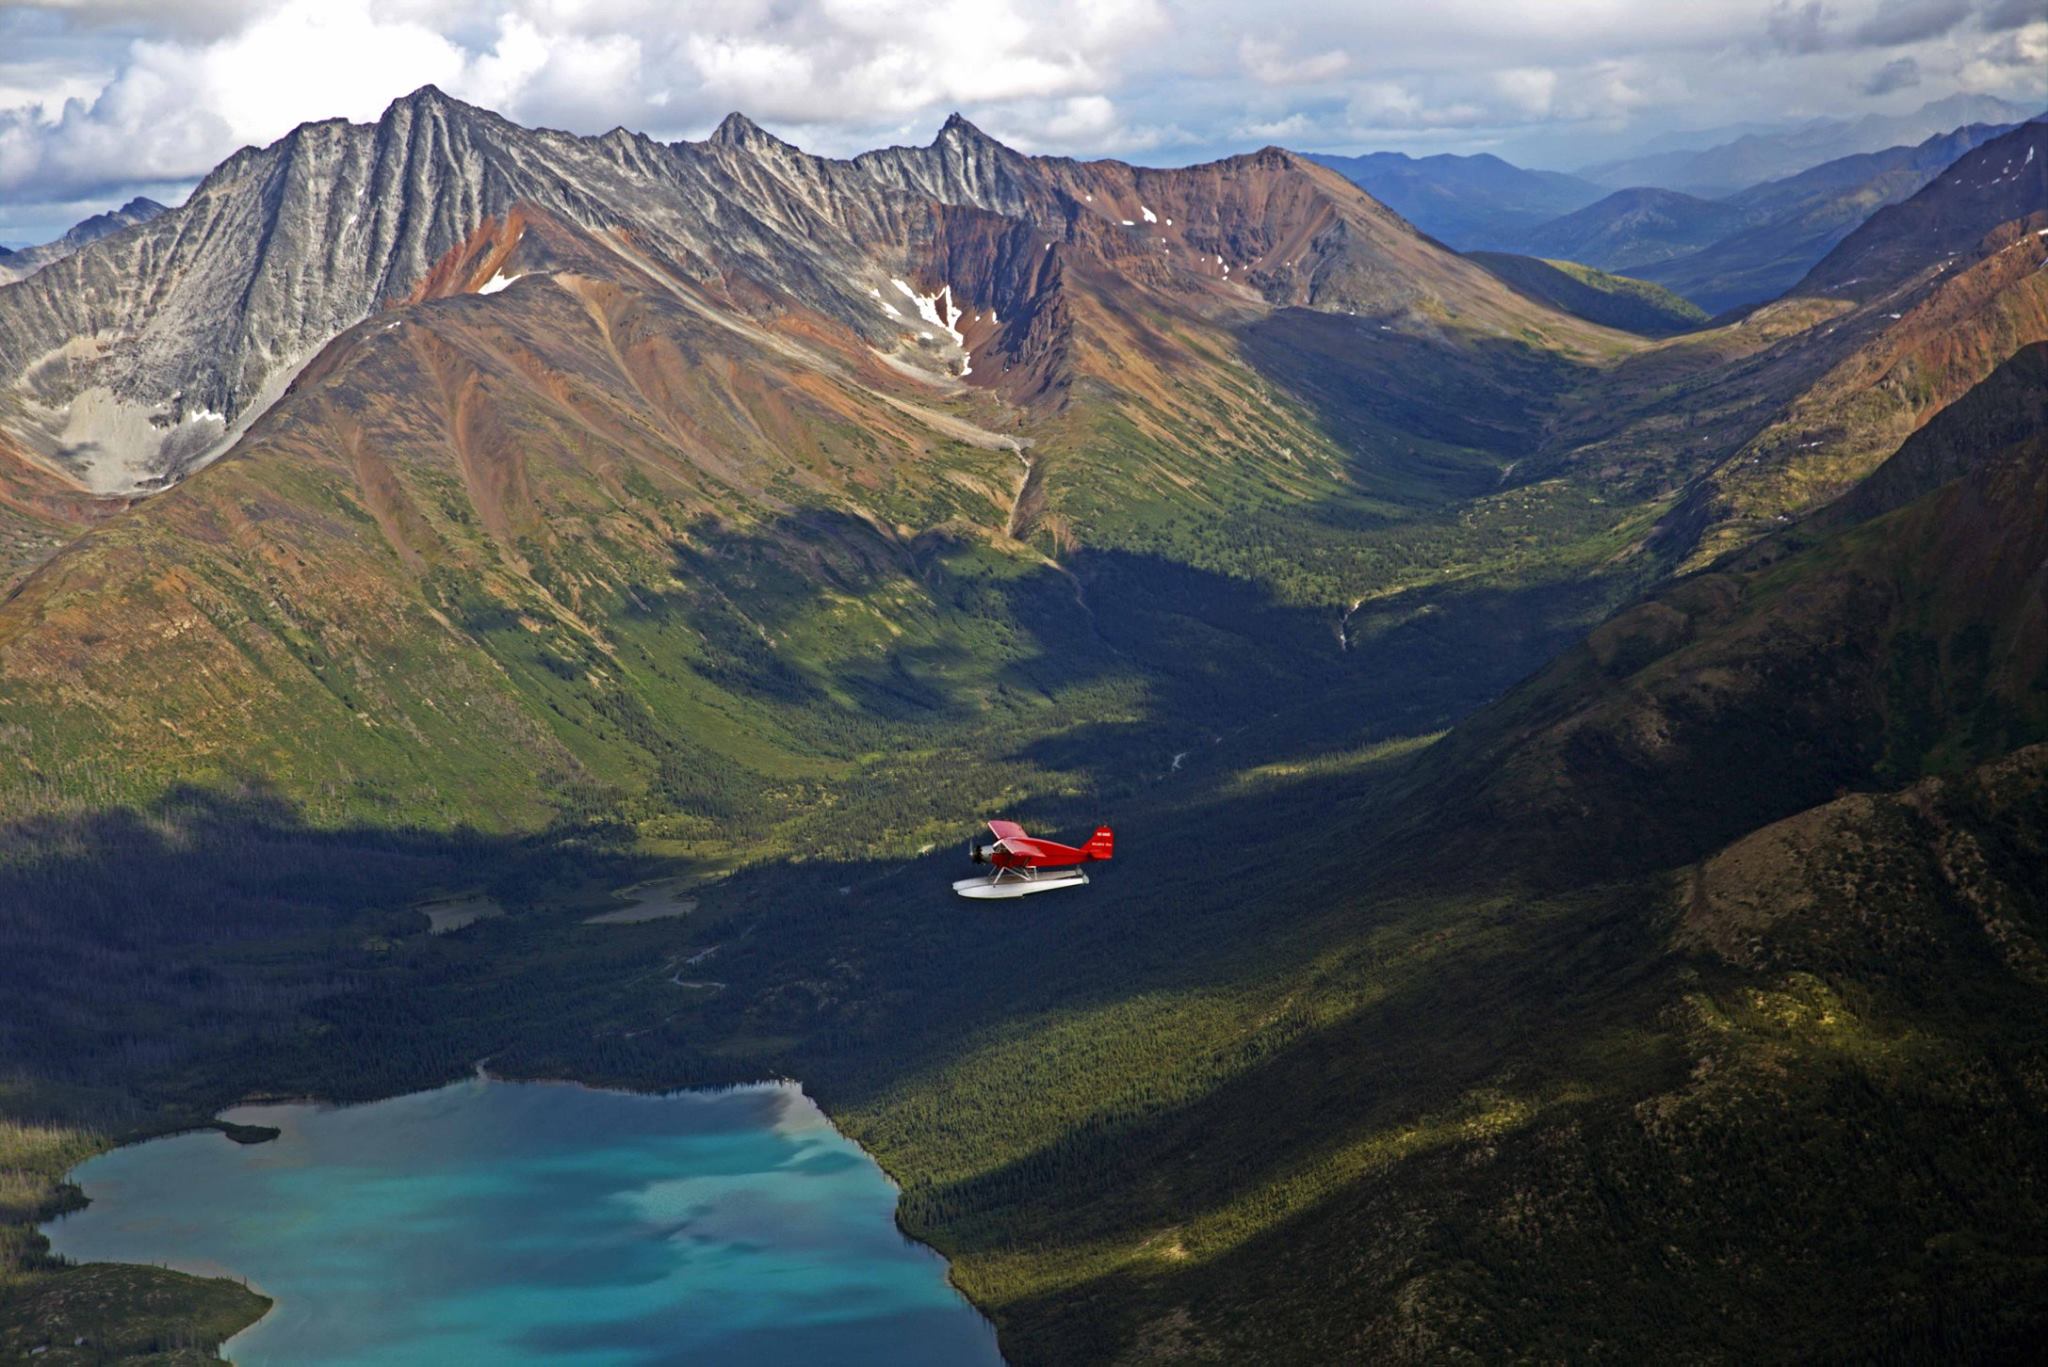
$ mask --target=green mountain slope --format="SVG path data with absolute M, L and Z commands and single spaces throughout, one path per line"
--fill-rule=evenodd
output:
M 1472 252 L 1470 256 L 1526 294 L 1586 320 L 1646 336 L 1662 336 L 1694 328 L 1707 322 L 1707 314 L 1696 305 L 1661 286 L 1565 261 L 1548 261 L 1505 253 Z
M 2048 751 L 1998 752 L 2041 731 L 2039 586 L 2001 567 L 2041 563 L 2048 455 L 2026 412 L 2032 355 L 1898 456 L 1896 487 L 1875 515 L 1754 552 L 1757 564 L 1674 586 L 1436 745 L 1275 757 L 1259 727 L 1114 791 L 1121 854 L 1087 895 L 1017 919 L 963 916 L 945 891 L 946 857 L 897 860 L 863 842 L 805 863 L 753 867 L 704 889 L 701 917 L 596 935 L 544 900 L 457 937 L 429 937 L 385 912 L 376 951 L 338 906 L 320 912 L 348 966 L 375 952 L 380 967 L 343 991 L 310 996 L 230 1059 L 195 1061 L 188 1096 L 235 1077 L 347 1096 L 493 1054 L 495 1069 L 651 1085 L 792 1072 L 903 1182 L 905 1226 L 947 1251 L 961 1285 L 998 1318 L 1012 1360 L 1300 1360 L 1574 1351 L 1597 1339 L 1625 1358 L 1682 1344 L 1704 1358 L 1877 1353 L 1992 1355 L 2015 1351 L 2043 1322 L 2030 1167 L 2041 1150 L 2043 827 Z M 1809 695 L 1851 709 L 1842 730 L 1798 739 L 1861 758 L 1864 792 L 1771 784 L 1766 759 Z M 133 849 L 175 876 L 230 840 L 250 864 L 250 826 L 166 812 Z M 722 991 L 682 995 L 648 966 L 715 945 Z M 1110 788 L 1035 797 L 1019 814 L 1051 831 L 1083 824 Z M 1649 629 L 1655 605 L 1717 603 L 1674 641 Z M 70 889 L 99 856 L 83 830 L 46 876 Z M 1926 669 L 1915 636 L 1929 611 L 1953 626 Z M 1615 813 L 1642 840 L 1611 848 L 1586 838 Z M 1834 1269 L 1822 1303 L 1794 1275 L 1810 1258 Z M 1676 741 L 1631 760 L 1624 742 L 1662 726 Z M 268 841 L 327 848 L 274 814 Z M 1988 429 L 2014 436 L 1983 460 L 1964 453 Z M 1713 681 L 1714 709 L 1667 679 Z M 1837 609 L 1864 600 L 1895 607 L 1843 620 Z M 1545 795 L 1497 800 L 1533 774 Z M 1745 760 L 1754 783 L 1712 783 Z M 429 841 L 407 857 L 448 861 Z
M 907 886 L 881 860 L 732 880 L 718 895 L 722 924 L 772 923 L 776 935 L 717 941 L 726 990 L 660 1037 L 800 1073 L 905 1185 L 905 1224 L 949 1253 L 961 1284 L 996 1316 L 1015 1360 L 1297 1360 L 1579 1351 L 1595 1340 L 1625 1358 L 1682 1346 L 1703 1358 L 2014 1353 L 2044 1321 L 2034 1188 L 2041 1143 L 2044 768 L 2043 713 L 2038 568 L 2048 513 L 2048 451 L 2039 432 L 1890 513 L 1659 595 L 1432 748 L 1234 767 L 1234 745 L 1119 804 L 1120 860 L 1088 897 L 1000 923 L 957 915 L 927 861 Z M 640 1073 L 664 1046 L 572 1043 L 558 1035 L 513 1048 L 515 1067 Z M 1982 412 L 1928 435 L 1900 468 L 1946 469 L 1926 448 L 1978 429 Z M 1812 1259 L 1831 1270 L 1820 1302 L 1795 1273 Z M 1087 806 L 1035 808 L 1039 825 L 1077 824 Z M 609 1002 L 615 1031 L 654 1003 Z
M 2048 348 L 2036 343 L 1905 444 L 1866 486 L 1806 528 L 1784 532 L 1712 570 L 1687 577 L 1605 623 L 1576 648 L 1463 729 L 1430 760 L 1445 770 L 1443 810 L 1456 812 L 1460 842 L 1529 841 L 1514 860 L 1527 868 L 1553 862 L 1562 878 L 1677 864 L 1764 822 L 1814 804 L 1843 789 L 1886 787 L 1993 758 L 2048 736 L 2048 640 L 2033 579 L 2048 550 L 2048 435 L 2036 385 Z
M 1117 872 L 1142 885 L 984 937 L 914 899 L 894 912 L 883 941 L 843 924 L 815 946 L 846 974 L 814 1015 L 729 994 L 706 1017 L 778 1045 L 907 1184 L 907 1221 L 949 1251 L 964 1286 L 996 1311 L 1019 1360 L 1299 1360 L 1578 1351 L 1596 1340 L 1623 1358 L 1679 1346 L 1704 1358 L 2013 1353 L 2043 1323 L 2035 1188 L 2041 1143 L 2048 748 L 2007 749 L 2048 733 L 2038 575 L 2048 514 L 2048 447 L 2040 432 L 1903 507 L 1748 571 L 1692 579 L 1637 609 L 1419 758 L 1245 773 L 1119 817 L 1134 850 L 1187 829 L 1214 832 L 1229 853 L 1157 852 Z M 962 987 L 896 1010 L 850 1012 L 909 979 L 890 960 L 910 940 Z M 795 962 L 767 946 L 722 961 L 741 980 L 782 981 Z M 1830 1295 L 1816 1302 L 1794 1274 L 1812 1258 L 1829 1269 Z
M 486 236 L 450 279 L 521 273 L 519 284 L 484 297 L 459 292 L 359 326 L 330 346 L 220 470 L 82 538 L 25 582 L 0 612 L 0 710 L 22 738 L 0 776 L 18 808 L 78 797 L 145 801 L 177 782 L 261 778 L 323 819 L 531 830 L 596 792 L 638 816 L 703 807 L 715 792 L 748 785 L 763 811 L 790 806 L 778 785 L 852 776 L 858 757 L 996 726 L 1041 730 L 1076 689 L 1117 718 L 1161 686 L 1201 699 L 1205 718 L 1276 686 L 1285 698 L 1348 673 L 1336 627 L 1345 596 L 1403 584 L 1417 544 L 1480 577 L 1523 576 L 1528 553 L 1507 509 L 1477 508 L 1584 362 L 1516 340 L 1477 350 L 1301 310 L 1270 312 L 1239 333 L 1081 254 L 1017 305 L 1053 325 L 1036 361 L 1056 395 L 1021 411 L 969 386 L 922 383 L 812 319 L 784 333 L 717 316 L 655 262 L 622 262 L 600 241 L 527 210 Z M 1543 317 L 1567 337 L 1628 345 L 1538 308 L 1420 238 L 1413 241 L 1481 284 L 1460 306 Z M 1358 352 L 1343 364 L 1388 386 L 1361 406 L 1319 388 L 1332 343 Z M 1610 536 L 1614 514 L 1578 501 L 1555 555 Z M 1597 589 L 1524 623 L 1534 653 L 1599 600 Z M 1467 395 L 1458 418 L 1403 381 L 1409 373 Z M 1416 700 L 1433 696 L 1425 678 L 1396 685 Z

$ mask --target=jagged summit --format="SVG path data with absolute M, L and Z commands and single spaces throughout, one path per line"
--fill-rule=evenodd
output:
M 496 112 L 450 95 L 434 84 L 429 83 L 390 102 L 375 122 L 379 127 L 441 123 L 466 126 L 503 124 L 507 127 L 519 127 Z M 352 126 L 346 119 L 331 119 L 302 125 L 294 133 L 328 125 Z
M 757 139 L 767 136 L 762 128 L 742 112 L 736 110 L 727 114 L 706 141 L 716 145 L 744 146 Z
M 948 140 L 980 144 L 1004 150 L 1012 150 L 977 126 L 956 110 L 949 115 L 934 138 L 934 146 Z
M 398 97 L 386 108 L 403 107 L 451 106 L 472 107 L 450 96 L 433 83 L 426 83 L 406 95 Z
M 791 143 L 767 131 L 742 112 L 734 111 L 726 116 L 703 145 L 760 151 L 797 152 L 801 150 Z

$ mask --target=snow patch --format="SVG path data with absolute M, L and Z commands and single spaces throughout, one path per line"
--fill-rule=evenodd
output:
M 502 291 L 523 275 L 506 276 L 501 270 L 476 291 L 480 295 L 488 295 Z
M 920 317 L 948 335 L 956 345 L 964 346 L 964 339 L 957 329 L 957 324 L 963 312 L 955 305 L 950 285 L 942 286 L 938 292 L 929 296 L 919 295 L 913 287 L 902 279 L 892 279 L 894 286 L 915 304 Z
M 1147 207 L 1141 204 L 1140 208 L 1143 219 L 1147 223 L 1158 223 L 1158 217 L 1154 212 Z

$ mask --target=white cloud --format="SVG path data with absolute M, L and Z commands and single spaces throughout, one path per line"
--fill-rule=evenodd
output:
M 197 48 L 182 42 L 136 43 L 133 63 L 115 90 L 152 79 L 147 100 L 162 95 L 197 99 L 230 128 L 237 139 L 253 143 L 277 137 L 295 123 L 294 111 L 320 110 L 314 117 L 373 118 L 393 93 L 429 83 L 458 84 L 470 63 L 463 48 L 416 20 L 381 18 L 369 8 L 311 0 L 291 0 L 235 33 Z M 168 100 L 153 111 L 160 116 L 172 113 Z M 362 73 L 374 71 L 378 79 L 366 82 Z
M 1354 122 L 1364 127 L 1379 127 L 1415 121 L 1423 112 L 1423 104 L 1419 96 L 1407 87 L 1395 81 L 1375 80 L 1357 83 L 1354 87 L 1348 105 L 1348 113 Z
M 1981 92 L 2000 92 L 2009 89 L 2016 77 L 2038 79 L 2040 73 L 2048 70 L 2048 22 L 2037 22 L 2002 33 L 1998 38 L 1981 47 L 1957 68 L 1957 82 L 1963 89 Z
M 241 145 L 271 141 L 305 118 L 335 117 L 373 118 L 394 93 L 432 82 L 454 82 L 463 75 L 469 59 L 458 45 L 418 22 L 377 18 L 368 8 L 294 0 L 226 35 L 210 39 L 144 38 L 129 41 L 116 73 L 91 99 L 72 96 L 52 115 L 47 107 L 19 106 L 0 115 L 0 194 L 28 190 L 52 198 L 141 181 L 171 181 L 198 176 Z
M 1869 45 L 1889 47 L 1942 36 L 1962 23 L 1971 13 L 1970 0 L 1883 0 L 1876 10 L 1858 26 L 1855 32 L 1858 40 Z
M 1802 4 L 1789 0 L 1777 0 L 1766 18 L 1765 31 L 1771 45 L 1786 53 L 1804 55 L 1823 51 L 1836 41 L 1829 30 L 1829 10 L 1818 0 L 1803 0 Z
M 1052 139 L 1063 140 L 1099 138 L 1114 131 L 1118 122 L 1116 109 L 1112 101 L 1101 95 L 1074 96 L 1064 101 L 1060 111 L 1047 121 L 1046 132 Z
M 1863 86 L 1865 93 L 1879 95 L 1916 86 L 1920 83 L 1920 74 L 1916 60 L 1911 57 L 1901 57 L 1885 63 L 1873 73 Z
M 1540 117 L 1550 112 L 1558 86 L 1558 77 L 1555 71 L 1545 68 L 1524 67 L 1501 71 L 1493 80 L 1502 97 L 1513 110 L 1530 117 Z
M 1297 85 L 1326 81 L 1342 73 L 1350 64 L 1350 57 L 1343 49 L 1328 49 L 1299 56 L 1287 56 L 1280 42 L 1248 36 L 1240 40 L 1238 51 L 1243 66 L 1257 81 L 1269 85 Z
M 1134 46 L 1159 38 L 1167 20 L 1157 0 L 787 0 L 705 0 L 675 8 L 639 0 L 527 0 L 473 6 L 465 0 L 288 0 L 278 5 L 216 3 L 199 8 L 94 0 L 57 6 L 71 25 L 72 49 L 99 62 L 65 64 L 12 55 L 0 20 L 0 193 L 30 193 L 46 200 L 119 180 L 195 178 L 241 144 L 268 142 L 306 119 L 372 119 L 391 99 L 428 82 L 522 120 L 596 131 L 622 122 L 663 136 L 700 132 L 731 107 L 772 122 L 863 127 L 1016 101 L 1108 95 L 1121 81 L 1120 63 Z M 1078 135 L 1109 134 L 1074 107 L 1062 121 Z
M 1997 32 L 2024 27 L 2041 21 L 2042 12 L 2039 0 L 1985 0 L 1978 22 L 1986 31 Z
M 1317 131 L 1317 125 L 1307 114 L 1296 112 L 1277 119 L 1251 122 L 1241 125 L 1238 131 L 1244 138 L 1270 144 L 1290 142 Z
M 268 142 L 308 118 L 371 118 L 391 99 L 427 81 L 522 121 L 598 133 L 618 123 L 661 137 L 701 136 L 735 107 L 809 149 L 839 155 L 888 142 L 924 142 L 954 108 L 994 133 L 1035 150 L 1191 159 L 1274 140 L 1305 147 L 1484 148 L 1560 164 L 1591 160 L 1590 149 L 1663 129 L 1775 117 L 1850 116 L 1878 106 L 1906 70 L 1920 73 L 1919 100 L 1962 88 L 2048 102 L 2038 0 L 1701 0 L 1648 6 L 1636 0 L 1555 0 L 1512 7 L 1485 0 L 1373 7 L 1350 0 L 1277 0 L 1248 23 L 1243 5 L 1222 0 L 262 0 L 38 0 L 34 8 L 0 2 L 0 239 L 34 236 L 17 225 L 71 201 L 199 175 L 241 144 Z
M 1185 146 L 1193 139 L 1187 131 L 1173 124 L 1153 124 L 1131 120 L 1108 96 L 1080 95 L 1058 100 L 1015 103 L 984 122 L 985 131 L 1016 148 L 1030 152 L 1057 152 L 1080 146 L 1102 156 L 1131 156 L 1153 152 L 1162 147 Z

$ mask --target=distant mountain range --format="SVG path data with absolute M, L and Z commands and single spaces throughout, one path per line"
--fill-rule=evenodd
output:
M 1836 244 L 1877 210 L 1910 197 L 1960 157 L 2007 130 L 2006 125 L 1971 125 L 1912 146 L 1856 155 L 1821 164 L 1795 176 L 1754 186 L 1721 202 L 1739 212 L 1747 225 L 1689 255 L 1664 260 L 1642 271 L 1642 275 L 1692 300 L 1711 313 L 1756 303 L 1781 295 Z
M 83 247 L 130 226 L 147 222 L 167 211 L 165 206 L 145 197 L 136 197 L 120 207 L 85 219 L 51 242 L 11 251 L 0 247 L 0 285 L 23 278 L 48 265 L 74 253 Z
M 1656 186 L 1715 200 L 1766 181 L 1785 178 L 1820 163 L 1896 146 L 1917 144 L 1934 135 L 1971 124 L 2013 124 L 2035 116 L 2042 111 L 1992 96 L 1956 94 L 1904 115 L 1866 115 L 1853 120 L 1818 119 L 1787 130 L 1749 133 L 1704 149 L 1681 148 L 1587 166 L 1576 173 L 1582 178 L 1614 189 Z
M 2008 131 L 2011 125 L 1974 125 L 1930 138 L 1919 144 L 1844 157 L 1713 201 L 1670 190 L 1637 188 L 1617 191 L 1580 210 L 1525 232 L 1512 245 L 1522 253 L 1571 260 L 1663 285 L 1712 313 L 1769 300 L 1790 288 L 1839 241 L 1878 209 L 1910 197 L 1963 154 Z
M 1531 228 L 1600 199 L 1603 187 L 1562 172 L 1523 169 L 1490 154 L 1463 156 L 1444 154 L 1415 158 L 1391 151 L 1356 156 L 1310 153 L 1307 159 L 1336 170 L 1424 231 L 1458 250 L 1499 246 Z
M 1874 209 L 1907 198 L 1958 156 L 2039 111 L 1991 97 L 1956 95 L 1907 115 L 1814 121 L 1789 130 L 1754 130 L 1712 147 L 1677 146 L 1575 175 L 1518 167 L 1494 155 L 1308 154 L 1306 158 L 1342 174 L 1431 236 L 1461 251 L 1484 251 L 1567 261 L 1660 284 L 1711 314 L 1764 301 L 1781 293 Z

